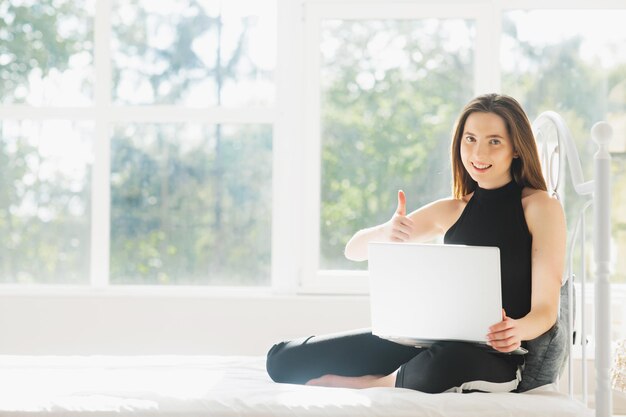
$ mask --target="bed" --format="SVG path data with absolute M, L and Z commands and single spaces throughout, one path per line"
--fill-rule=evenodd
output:
M 599 147 L 594 159 L 595 172 L 593 181 L 584 182 L 575 146 L 567 127 L 558 114 L 546 111 L 533 124 L 549 189 L 561 197 L 566 161 L 575 191 L 579 197 L 593 202 L 594 220 L 596 319 L 596 410 L 591 410 L 573 396 L 572 382 L 569 386 L 569 395 L 558 391 L 553 383 L 522 393 L 426 394 L 406 389 L 388 388 L 373 388 L 360 390 L 279 384 L 272 382 L 265 372 L 265 358 L 255 356 L 0 356 L 0 416 L 182 416 L 343 416 L 428 417 L 478 415 L 482 417 L 581 416 L 611 416 L 609 313 L 609 287 L 608 274 L 610 157 L 606 148 L 611 134 L 610 127 L 604 123 L 595 124 L 591 134 Z M 584 322 L 574 324 L 571 312 L 569 318 L 570 328 L 585 334 Z M 573 282 L 572 255 L 570 250 L 567 286 Z
M 259 357 L 189 356 L 115 357 L 32 357 L 6 356 L 0 359 L 0 416 L 45 415 L 50 416 L 287 416 L 459 416 L 468 414 L 489 417 L 518 416 L 552 416 L 557 417 L 590 416 L 591 412 L 581 404 L 549 388 L 542 388 L 523 394 L 425 394 L 405 389 L 379 388 L 360 390 L 303 386 L 273 383 L 266 374 L 264 359 Z

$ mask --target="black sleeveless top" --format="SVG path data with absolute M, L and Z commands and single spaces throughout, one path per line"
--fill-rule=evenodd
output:
M 532 239 L 525 219 L 521 201 L 522 188 L 514 180 L 501 188 L 489 190 L 477 187 L 458 220 L 446 233 L 444 237 L 444 243 L 451 244 L 460 244 L 478 246 L 495 246 L 500 249 L 501 279 L 503 306 L 508 317 L 518 319 L 524 316 L 530 311 L 531 293 L 531 249 Z

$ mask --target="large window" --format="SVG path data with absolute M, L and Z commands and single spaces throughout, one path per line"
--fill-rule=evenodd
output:
M 449 145 L 453 124 L 463 105 L 474 95 L 498 90 L 518 98 L 532 120 L 545 109 L 561 112 L 579 143 L 585 174 L 590 178 L 595 147 L 588 139 L 591 125 L 602 118 L 613 124 L 613 233 L 615 254 L 626 251 L 626 39 L 626 6 L 603 0 L 579 10 L 551 0 L 523 10 L 515 0 L 447 4 L 433 1 L 217 0 L 6 0 L 0 4 L 0 247 L 0 284 L 69 284 L 126 287 L 136 285 L 271 286 L 292 292 L 367 292 L 366 263 L 347 262 L 342 250 L 356 230 L 384 222 L 394 213 L 398 188 L 407 192 L 409 210 L 450 194 Z M 612 280 L 626 283 L 626 258 L 614 256 Z M 570 202 L 571 189 L 563 194 L 571 232 L 580 206 Z
M 333 286 L 367 292 L 367 285 L 363 273 L 368 264 L 348 261 L 343 254 L 347 241 L 357 230 L 384 222 L 392 216 L 397 203 L 397 191 L 402 188 L 407 196 L 408 211 L 451 194 L 451 183 L 449 153 L 450 137 L 455 117 L 481 84 L 477 76 L 483 72 L 484 53 L 490 48 L 488 13 L 484 7 L 446 7 L 428 3 L 418 7 L 407 4 L 335 4 L 312 2 L 306 10 L 306 85 L 309 93 L 305 96 L 306 145 L 310 155 L 306 162 L 309 174 L 306 183 L 309 221 L 305 222 L 303 268 L 305 290 L 324 292 Z
M 200 1 L 58 0 L 28 1 L 6 0 L 0 7 L 0 98 L 2 117 L 0 128 L 0 236 L 0 282 L 38 284 L 181 284 L 233 286 L 270 285 L 273 139 L 275 92 L 276 7 L 274 1 Z

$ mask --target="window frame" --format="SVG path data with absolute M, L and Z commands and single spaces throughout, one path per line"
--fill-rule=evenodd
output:
M 583 0 L 498 0 L 494 1 L 476 0 L 470 3 L 462 3 L 446 0 L 437 2 L 430 0 L 419 0 L 393 3 L 362 0 L 345 0 L 335 3 L 319 0 L 303 0 L 304 49 L 308 54 L 302 76 L 303 83 L 306 87 L 304 108 L 306 137 L 305 145 L 309 159 L 303 160 L 307 175 L 303 178 L 307 194 L 300 196 L 306 200 L 304 218 L 308 219 L 303 228 L 303 261 L 299 276 L 297 291 L 301 294 L 368 294 L 367 272 L 354 270 L 318 270 L 320 253 L 321 157 L 319 78 L 319 22 L 325 18 L 354 19 L 405 19 L 428 18 L 457 18 L 474 19 L 476 23 L 474 94 L 501 90 L 500 50 L 502 14 L 509 10 L 547 10 L 551 9 L 566 10 L 577 10 L 626 9 L 626 4 L 617 0 L 600 0 L 591 4 Z
M 319 118 L 319 54 L 312 53 L 319 50 L 319 22 L 325 18 L 363 19 L 368 18 L 411 19 L 431 17 L 449 17 L 474 19 L 476 24 L 474 92 L 479 93 L 500 90 L 500 58 L 501 14 L 506 10 L 530 9 L 589 10 L 626 9 L 622 0 L 601 0 L 591 3 L 585 0 L 472 0 L 469 4 L 456 0 L 414 0 L 387 2 L 380 0 L 342 0 L 336 3 L 325 0 L 276 0 L 277 25 L 276 30 L 275 103 L 269 106 L 253 108 L 187 108 L 179 106 L 114 106 L 111 98 L 112 76 L 110 43 L 111 35 L 111 0 L 96 1 L 94 21 L 94 66 L 95 76 L 93 105 L 86 107 L 33 107 L 25 105 L 0 106 L 0 120 L 27 120 L 40 121 L 54 119 L 95 122 L 93 147 L 90 275 L 87 285 L 38 285 L 0 284 L 0 293 L 67 294 L 101 293 L 141 295 L 156 294 L 189 295 L 222 293 L 227 294 L 269 293 L 274 294 L 367 294 L 367 273 L 363 271 L 339 270 L 319 270 L 320 176 L 321 172 Z M 126 285 L 109 285 L 110 210 L 110 145 L 112 126 L 121 121 L 151 122 L 248 123 L 269 124 L 273 129 L 273 186 L 271 248 L 271 286 L 249 287 Z
M 265 106 L 228 107 L 210 106 L 200 108 L 171 105 L 115 105 L 112 100 L 112 56 L 110 47 L 112 37 L 111 0 L 98 0 L 96 4 L 94 13 L 94 45 L 93 49 L 94 67 L 94 95 L 92 104 L 84 107 L 12 105 L 0 105 L 0 120 L 39 122 L 49 120 L 85 121 L 94 123 L 94 133 L 92 146 L 93 156 L 91 187 L 90 272 L 85 284 L 34 284 L 26 286 L 18 284 L 0 284 L 0 293 L 19 294 L 24 291 L 45 294 L 81 294 L 106 291 L 115 294 L 160 293 L 170 291 L 174 294 L 219 293 L 229 294 L 235 292 L 248 293 L 252 290 L 257 293 L 267 291 L 271 286 L 226 287 L 222 286 L 175 286 L 110 284 L 110 263 L 111 185 L 110 178 L 111 138 L 114 126 L 119 122 L 162 123 L 245 124 L 265 124 L 275 128 L 277 99 L 273 104 Z M 273 154 L 272 165 L 273 171 L 278 159 Z
M 323 19 L 389 19 L 398 20 L 432 18 L 458 18 L 476 21 L 476 36 L 474 50 L 474 92 L 478 94 L 499 89 L 499 23 L 495 29 L 492 25 L 494 9 L 486 2 L 463 3 L 454 7 L 436 2 L 420 2 L 420 7 L 405 2 L 381 3 L 350 1 L 335 3 L 312 0 L 303 4 L 304 47 L 306 58 L 302 72 L 305 102 L 303 106 L 305 133 L 304 153 L 309 157 L 303 160 L 306 173 L 302 180 L 306 191 L 301 197 L 305 201 L 303 215 L 307 221 L 302 224 L 303 247 L 302 268 L 297 289 L 299 294 L 322 294 L 331 293 L 354 294 L 368 294 L 367 272 L 363 271 L 347 270 L 318 270 L 320 251 L 321 163 L 320 102 L 319 52 L 320 36 L 320 24 Z M 498 35 L 494 37 L 494 30 Z

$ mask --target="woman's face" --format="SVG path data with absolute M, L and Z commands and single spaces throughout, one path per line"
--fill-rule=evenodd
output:
M 501 117 L 494 113 L 472 112 L 466 120 L 461 140 L 460 151 L 462 162 L 469 175 L 476 181 L 481 188 L 490 189 L 501 187 L 511 181 L 510 168 L 515 155 L 512 142 L 508 134 L 505 122 Z

